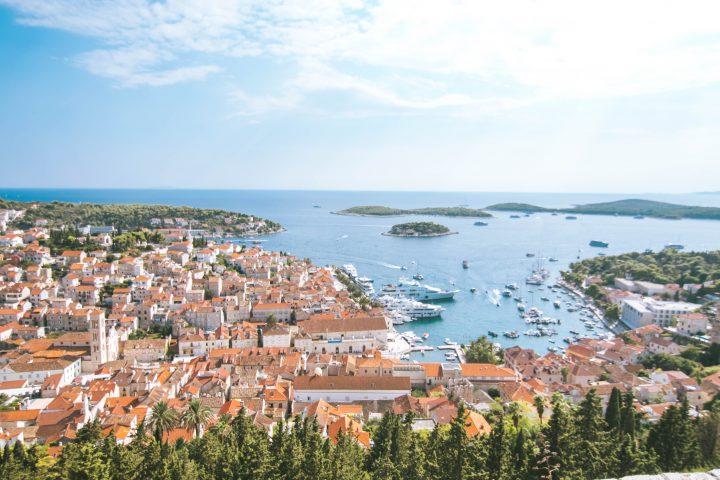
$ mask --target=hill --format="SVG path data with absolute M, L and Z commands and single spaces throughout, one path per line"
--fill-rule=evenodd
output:
M 356 206 L 333 213 L 341 215 L 376 216 L 422 215 L 437 216 L 460 217 L 473 217 L 478 218 L 491 217 L 492 215 L 480 209 L 476 209 L 464 207 L 430 207 L 411 209 L 402 209 L 383 206 Z
M 504 211 L 537 212 L 554 212 L 576 214 L 634 216 L 644 216 L 668 219 L 680 219 L 684 218 L 720 220 L 720 208 L 714 207 L 691 206 L 641 199 L 626 199 L 615 201 L 579 205 L 569 208 L 552 209 L 525 203 L 502 203 L 485 207 L 489 210 Z
M 204 209 L 182 206 L 126 204 L 101 204 L 58 202 L 27 202 L 9 201 L 0 199 L 0 209 L 24 210 L 23 215 L 14 221 L 12 225 L 22 228 L 29 228 L 41 222 L 50 228 L 65 226 L 83 227 L 87 225 L 100 226 L 112 226 L 120 230 L 135 230 L 144 228 L 173 227 L 186 222 L 194 229 L 203 229 L 225 234 L 242 235 L 252 235 L 279 232 L 282 228 L 278 223 L 245 214 L 218 209 Z

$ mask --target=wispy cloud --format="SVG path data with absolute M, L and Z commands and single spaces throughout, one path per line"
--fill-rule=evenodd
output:
M 354 96 L 358 107 L 383 111 L 407 111 L 490 112 L 544 100 L 603 98 L 662 92 L 703 86 L 720 80 L 720 3 L 709 0 L 659 3 L 651 0 L 591 2 L 573 0 L 489 2 L 470 0 L 447 2 L 412 0 L 287 0 L 167 0 L 163 2 L 144 0 L 0 0 L 17 12 L 19 22 L 28 26 L 52 28 L 90 37 L 104 46 L 80 55 L 76 62 L 91 73 L 111 79 L 119 86 L 164 85 L 201 80 L 228 67 L 237 58 L 279 59 L 296 67 L 286 78 L 276 79 L 277 91 L 256 93 L 241 81 L 233 95 L 243 116 L 303 107 L 310 97 L 339 91 Z

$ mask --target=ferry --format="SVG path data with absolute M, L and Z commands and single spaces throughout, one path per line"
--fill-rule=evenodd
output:
M 406 297 L 414 300 L 425 301 L 452 300 L 458 290 L 445 290 L 421 283 L 415 280 L 400 278 L 396 284 L 390 284 L 384 285 L 380 292 L 380 296 L 402 297 Z
M 573 215 L 569 215 L 564 218 L 567 220 L 577 220 L 578 217 Z
M 609 243 L 604 241 L 595 240 L 591 240 L 589 243 L 590 246 L 594 247 L 605 248 L 609 247 Z

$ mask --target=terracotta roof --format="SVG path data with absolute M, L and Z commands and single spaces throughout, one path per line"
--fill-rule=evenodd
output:
M 383 390 L 411 390 L 410 377 L 370 376 L 300 376 L 295 378 L 294 383 L 295 390 L 366 390 L 370 391 Z

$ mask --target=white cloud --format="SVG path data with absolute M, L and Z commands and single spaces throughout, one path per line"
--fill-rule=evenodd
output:
M 547 2 L 520 0 L 503 2 L 468 0 L 446 2 L 415 0 L 345 0 L 263 0 L 241 1 L 219 0 L 169 0 L 162 2 L 139 0 L 94 1 L 86 0 L 0 0 L 18 12 L 19 21 L 26 25 L 59 29 L 92 38 L 103 44 L 103 48 L 82 54 L 77 62 L 92 73 L 110 78 L 122 86 L 163 85 L 205 78 L 238 57 L 281 59 L 296 66 L 296 75 L 275 82 L 283 87 L 269 94 L 250 95 L 244 84 L 234 96 L 247 115 L 303 106 L 305 97 L 338 90 L 358 96 L 358 103 L 404 111 L 438 110 L 469 112 L 485 112 L 544 100 L 605 98 L 679 90 L 707 85 L 720 81 L 720 3 L 712 0 L 660 2 L 649 0 L 591 2 L 575 0 Z

